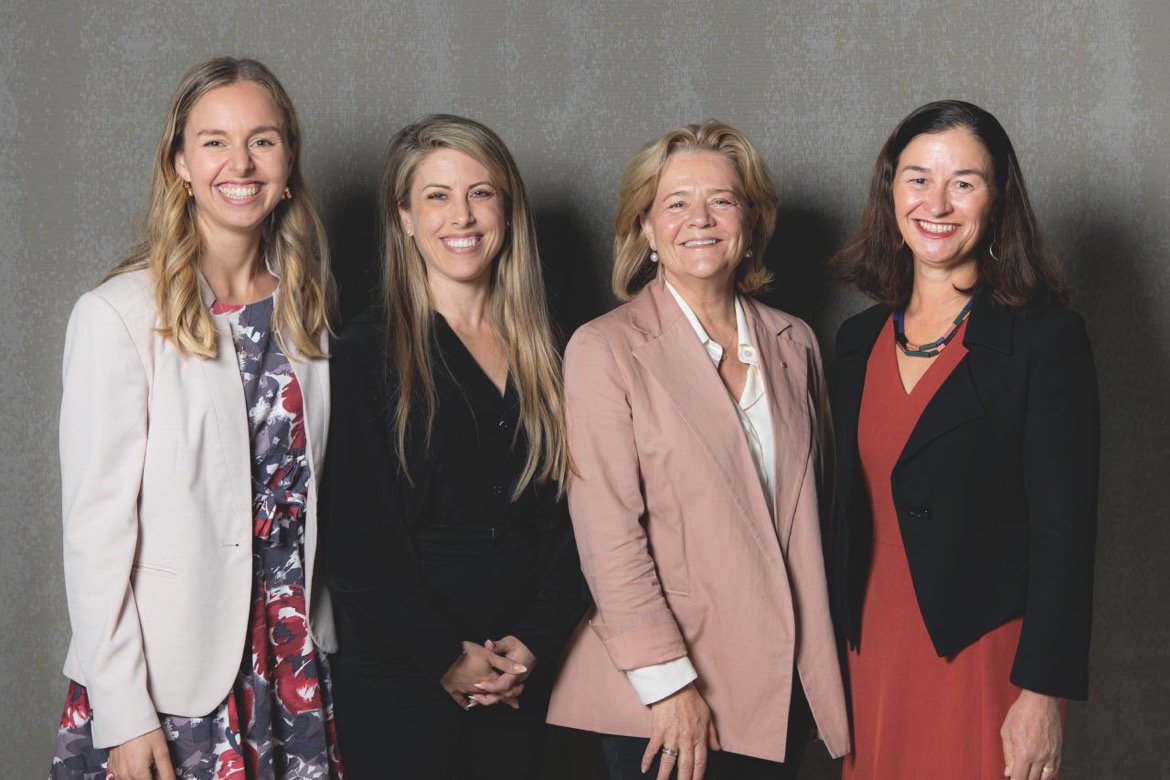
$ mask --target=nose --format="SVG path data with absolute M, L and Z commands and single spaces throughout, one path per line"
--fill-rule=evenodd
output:
M 454 198 L 452 213 L 452 223 L 458 225 L 469 225 L 474 223 L 475 219 L 471 204 L 469 200 L 465 198 Z
M 710 214 L 706 203 L 700 200 L 694 204 L 690 211 L 690 225 L 696 227 L 704 227 L 709 226 L 712 222 Z
M 947 213 L 952 209 L 949 200 L 949 192 L 945 186 L 939 186 L 931 189 L 927 196 L 927 207 L 930 214 L 934 216 L 942 215 Z
M 250 147 L 246 144 L 234 146 L 231 153 L 230 165 L 233 172 L 238 174 L 250 171 L 253 167 L 253 160 Z

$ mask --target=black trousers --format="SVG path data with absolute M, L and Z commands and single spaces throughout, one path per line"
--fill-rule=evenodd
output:
M 429 679 L 406 654 L 393 648 L 366 646 L 360 631 L 343 624 L 341 653 L 333 656 L 333 686 L 339 746 L 350 780 L 471 778 L 481 780 L 538 778 L 543 759 L 548 692 L 556 669 L 555 659 L 540 659 L 521 696 L 519 711 L 501 704 L 464 710 L 445 692 L 437 680 Z M 503 637 L 528 606 L 534 593 L 538 548 L 535 537 L 493 537 L 480 529 L 443 529 L 418 539 L 422 573 L 435 592 L 440 605 L 465 640 L 477 642 Z
M 722 751 L 709 751 L 704 780 L 795 780 L 807 745 L 813 721 L 798 675 L 794 674 L 793 692 L 789 712 L 786 759 L 783 763 Z M 652 780 L 657 777 L 662 754 L 657 754 L 648 772 L 643 775 L 639 766 L 649 741 L 644 738 L 610 735 L 602 735 L 601 742 L 611 780 Z M 673 771 L 670 776 L 674 778 L 677 773 Z

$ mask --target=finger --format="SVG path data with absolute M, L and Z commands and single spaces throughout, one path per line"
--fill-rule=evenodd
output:
M 503 656 L 493 653 L 489 653 L 484 657 L 492 667 L 503 673 L 521 674 L 528 671 L 527 667 L 521 664 L 515 662 Z
M 171 762 L 169 751 L 164 740 L 163 745 L 155 749 L 153 756 L 158 780 L 176 780 L 174 768 Z
M 517 675 L 508 673 L 498 675 L 473 684 L 476 689 L 489 693 L 498 693 L 507 690 L 517 684 Z
M 675 755 L 659 751 L 659 770 L 657 776 L 657 780 L 669 780 L 670 774 L 675 769 L 678 758 Z
M 692 772 L 692 780 L 701 780 L 704 776 L 708 761 L 708 756 L 707 747 L 704 741 L 701 739 L 695 743 L 694 762 L 694 766 Z
M 708 721 L 707 738 L 707 745 L 712 750 L 721 750 L 721 745 L 718 737 L 717 730 L 713 721 Z
M 658 731 L 653 731 L 643 756 L 640 768 L 644 775 L 649 769 L 656 755 L 662 747 L 662 736 Z

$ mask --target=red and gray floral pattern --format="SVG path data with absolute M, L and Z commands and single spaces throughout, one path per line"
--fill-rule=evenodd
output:
M 199 719 L 159 714 L 178 777 L 200 780 L 345 780 L 336 744 L 327 658 L 315 650 L 308 630 L 303 569 L 304 515 L 310 482 L 300 385 L 270 328 L 273 305 L 272 298 L 248 305 L 214 304 L 212 313 L 230 324 L 235 341 L 246 403 L 252 444 L 254 581 L 247 650 L 231 693 L 215 712 Z M 90 730 L 93 715 L 84 686 L 70 684 L 49 780 L 106 780 L 107 750 L 93 748 Z

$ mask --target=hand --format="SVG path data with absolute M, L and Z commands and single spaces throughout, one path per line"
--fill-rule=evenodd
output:
M 503 674 L 520 674 L 529 671 L 526 667 L 475 643 L 462 641 L 463 653 L 451 666 L 439 681 L 441 685 L 461 708 L 468 709 L 476 703 L 471 696 L 480 692 L 475 686 L 481 681 Z
M 1062 726 L 1058 699 L 1024 689 L 1009 710 L 1001 730 L 1005 764 L 1004 776 L 1016 780 L 1051 780 L 1059 770 L 1062 744 Z M 1046 771 L 1046 767 L 1051 767 L 1053 771 Z
M 518 699 L 524 688 L 524 683 L 536 665 L 536 658 L 522 641 L 514 636 L 509 635 L 498 641 L 487 640 L 484 645 L 487 650 L 502 656 L 526 668 L 525 672 L 500 674 L 477 682 L 475 687 L 483 692 L 470 697 L 478 704 L 489 706 L 498 702 L 502 702 L 514 708 L 519 708 Z
M 109 752 L 107 767 L 108 777 L 112 780 L 152 780 L 156 777 L 160 780 L 176 780 L 167 742 L 161 727 L 112 748 Z
M 662 754 L 657 780 L 666 780 L 677 763 L 678 780 L 701 780 L 705 772 L 708 748 L 719 751 L 720 746 L 709 708 L 693 684 L 689 684 L 676 693 L 651 705 L 652 732 L 641 766 L 643 774 L 647 771 L 655 756 L 664 746 L 677 751 L 677 755 Z

